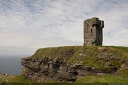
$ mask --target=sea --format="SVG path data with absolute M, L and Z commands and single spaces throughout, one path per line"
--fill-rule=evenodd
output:
M 13 56 L 8 55 L 6 56 L 0 56 L 0 73 L 5 74 L 16 75 L 21 74 L 21 69 L 22 67 L 21 62 L 21 58 L 27 57 L 29 55 L 11 55 Z

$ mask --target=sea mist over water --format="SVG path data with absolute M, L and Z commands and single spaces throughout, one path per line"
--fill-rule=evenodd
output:
M 28 56 L 25 55 L 24 57 L 23 55 L 21 56 L 17 55 L 19 56 L 14 55 L 16 56 L 0 56 L 0 73 L 5 73 L 13 75 L 21 74 L 21 69 L 22 67 L 21 62 L 21 58 L 26 57 Z

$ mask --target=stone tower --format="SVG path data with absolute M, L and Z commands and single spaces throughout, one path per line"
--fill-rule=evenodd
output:
M 98 19 L 100 18 L 93 17 L 93 18 L 85 20 L 84 23 L 84 46 L 88 46 L 97 45 L 102 46 L 103 36 L 102 29 L 104 26 L 104 21 L 100 20 Z

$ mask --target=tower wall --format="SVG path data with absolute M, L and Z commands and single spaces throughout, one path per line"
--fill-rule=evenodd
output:
M 102 29 L 104 26 L 104 21 L 97 19 L 99 18 L 94 17 L 93 18 L 85 20 L 84 23 L 84 45 L 88 46 L 97 45 L 102 45 L 103 37 Z

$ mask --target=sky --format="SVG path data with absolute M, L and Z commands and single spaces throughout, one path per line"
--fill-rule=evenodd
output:
M 34 54 L 37 49 L 42 48 L 50 47 L 67 46 L 82 46 L 84 41 L 83 36 L 83 24 L 84 20 L 89 19 L 93 17 L 97 17 L 101 20 L 104 20 L 105 25 L 103 29 L 103 45 L 106 46 L 128 46 L 128 0 L 0 0 L 0 55 L 30 55 Z

